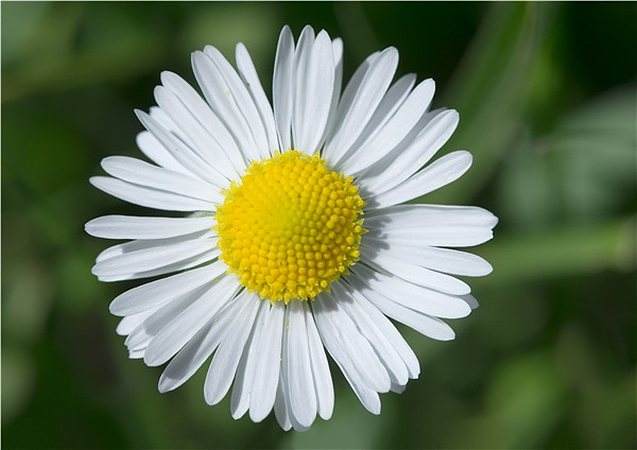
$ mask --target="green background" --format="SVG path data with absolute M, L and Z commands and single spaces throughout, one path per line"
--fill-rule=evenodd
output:
M 471 448 L 636 448 L 636 279 L 635 275 L 636 137 L 637 9 L 634 4 L 494 4 L 272 3 L 246 4 L 2 3 L 2 443 L 4 448 Z M 278 30 L 287 22 L 297 35 L 306 22 L 344 39 L 346 78 L 368 53 L 392 44 L 401 51 L 400 73 L 413 72 L 437 80 L 436 107 L 445 105 L 461 111 L 460 129 L 444 151 L 468 148 L 475 156 L 473 169 L 455 184 L 428 197 L 426 201 L 486 206 L 500 217 L 495 239 L 476 250 L 494 264 L 494 274 L 471 283 L 482 306 L 470 318 L 454 323 L 457 340 L 439 344 L 405 330 L 421 361 L 422 375 L 401 395 L 385 394 L 380 417 L 365 413 L 339 374 L 335 376 L 337 403 L 332 421 L 317 421 L 307 433 L 282 432 L 271 418 L 260 424 L 230 419 L 228 401 L 210 409 L 202 397 L 203 370 L 181 389 L 161 396 L 155 389 L 161 368 L 147 368 L 139 361 L 128 360 L 121 339 L 113 332 L 118 319 L 108 314 L 108 301 L 133 283 L 100 284 L 88 273 L 95 255 L 109 243 L 85 236 L 82 224 L 100 214 L 142 212 L 89 187 L 88 176 L 100 174 L 99 159 L 111 154 L 136 155 L 134 136 L 141 128 L 131 110 L 150 107 L 161 70 L 173 70 L 192 80 L 188 53 L 211 42 L 231 57 L 234 43 L 242 40 L 250 49 L 265 85 L 269 87 Z

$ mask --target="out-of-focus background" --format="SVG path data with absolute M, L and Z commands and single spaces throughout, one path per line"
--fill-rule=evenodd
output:
M 636 180 L 637 7 L 633 4 L 519 4 L 183 3 L 2 3 L 2 445 L 7 448 L 444 448 L 636 448 L 636 394 L 637 295 L 635 254 Z M 482 306 L 468 319 L 455 323 L 457 340 L 440 344 L 406 331 L 421 361 L 422 375 L 401 395 L 385 394 L 379 418 L 364 411 L 339 374 L 335 375 L 337 402 L 332 421 L 317 421 L 309 433 L 282 432 L 271 418 L 260 424 L 230 419 L 228 401 L 214 408 L 206 407 L 202 395 L 203 370 L 180 390 L 162 396 L 155 388 L 161 368 L 148 369 L 138 360 L 130 360 L 114 330 L 117 319 L 108 314 L 108 301 L 130 285 L 99 283 L 88 273 L 96 254 L 109 243 L 85 236 L 82 224 L 100 214 L 142 212 L 89 187 L 87 177 L 100 173 L 99 159 L 110 154 L 137 155 L 133 137 L 141 128 L 131 110 L 150 107 L 161 70 L 174 70 L 190 80 L 189 53 L 211 42 L 231 58 L 235 42 L 242 41 L 249 47 L 265 85 L 269 87 L 278 31 L 287 22 L 297 35 L 306 22 L 344 39 L 346 77 L 369 52 L 394 44 L 401 52 L 400 72 L 437 80 L 436 107 L 445 105 L 460 110 L 461 126 L 446 150 L 469 148 L 476 158 L 469 174 L 425 201 L 482 205 L 501 217 L 495 239 L 477 250 L 494 264 L 494 274 L 472 283 Z

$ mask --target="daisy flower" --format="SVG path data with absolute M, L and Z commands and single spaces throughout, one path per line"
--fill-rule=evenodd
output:
M 456 276 L 484 276 L 493 269 L 483 258 L 451 248 L 478 245 L 490 239 L 497 218 L 479 207 L 405 204 L 454 181 L 469 169 L 473 158 L 468 151 L 454 151 L 430 162 L 456 129 L 459 118 L 457 111 L 429 108 L 436 86 L 431 78 L 417 83 L 412 73 L 394 80 L 399 54 L 393 46 L 369 55 L 342 90 L 343 42 L 306 26 L 296 42 L 288 26 L 281 29 L 276 54 L 270 104 L 246 47 L 240 43 L 236 46 L 235 67 L 212 45 L 192 54 L 192 66 L 201 94 L 180 76 L 165 71 L 153 93 L 158 106 L 135 112 L 146 130 L 137 135 L 137 145 L 150 162 L 123 156 L 106 157 L 101 164 L 107 175 L 90 178 L 95 187 L 119 199 L 148 208 L 174 212 L 160 217 L 108 215 L 87 222 L 86 232 L 100 238 L 129 240 L 100 252 L 91 272 L 104 282 L 155 278 L 116 297 L 109 306 L 112 314 L 123 317 L 116 332 L 124 337 L 130 358 L 141 358 L 148 367 L 166 364 L 158 382 L 159 392 L 172 391 L 184 383 L 209 360 L 203 398 L 211 406 L 221 401 L 231 389 L 230 410 L 235 420 L 246 414 L 257 423 L 273 411 L 282 429 L 304 430 L 311 426 L 317 415 L 326 420 L 333 414 L 334 394 L 329 355 L 367 411 L 380 414 L 379 393 L 402 392 L 409 380 L 420 376 L 419 360 L 391 321 L 399 322 L 436 341 L 454 339 L 454 331 L 442 320 L 466 317 L 477 305 L 468 285 Z

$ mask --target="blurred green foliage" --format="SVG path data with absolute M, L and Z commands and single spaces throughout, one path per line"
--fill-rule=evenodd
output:
M 636 448 L 636 320 L 637 96 L 637 9 L 634 4 L 258 3 L 2 3 L 2 445 L 8 448 Z M 107 244 L 83 235 L 83 223 L 102 214 L 140 211 L 89 188 L 87 177 L 99 173 L 98 160 L 109 154 L 137 155 L 133 139 L 139 128 L 131 109 L 150 106 L 160 70 L 177 71 L 190 79 L 189 52 L 211 42 L 229 55 L 238 40 L 249 46 L 265 85 L 269 85 L 278 30 L 287 22 L 297 33 L 306 22 L 345 39 L 346 75 L 371 51 L 393 44 L 401 51 L 401 71 L 437 79 L 437 106 L 455 107 L 461 112 L 461 126 L 447 149 L 467 148 L 475 154 L 475 165 L 466 177 L 422 201 L 483 205 L 502 218 L 494 241 L 477 250 L 494 264 L 494 274 L 473 284 L 483 307 L 457 325 L 458 338 L 450 343 L 436 343 L 404 330 L 422 361 L 422 376 L 401 395 L 385 394 L 380 418 L 365 413 L 338 374 L 336 411 L 331 422 L 319 421 L 306 433 L 283 433 L 271 418 L 260 424 L 230 419 L 227 402 L 212 409 L 202 399 L 202 372 L 174 394 L 159 395 L 155 384 L 160 371 L 128 359 L 114 330 L 117 319 L 108 315 L 107 302 L 126 285 L 99 283 L 88 273 L 94 256 Z

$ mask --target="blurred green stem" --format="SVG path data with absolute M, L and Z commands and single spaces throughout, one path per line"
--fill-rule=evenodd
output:
M 531 279 L 554 278 L 578 274 L 595 273 L 605 270 L 615 270 L 630 271 L 636 268 L 636 240 L 637 218 L 633 217 L 616 222 L 593 226 L 577 227 L 570 226 L 548 232 L 498 236 L 497 240 L 483 249 L 480 254 L 496 264 L 487 284 L 475 279 L 479 288 L 505 283 L 513 283 Z
M 456 74 L 445 91 L 442 104 L 452 105 L 460 111 L 461 121 L 457 131 L 447 148 L 471 150 L 476 160 L 474 166 L 461 183 L 454 184 L 427 198 L 428 203 L 433 197 L 436 202 L 464 201 L 479 190 L 487 181 L 523 127 L 523 110 L 528 101 L 533 83 L 532 71 L 551 20 L 551 6 L 526 3 L 522 4 L 494 4 L 484 19 L 474 43 L 469 49 Z

